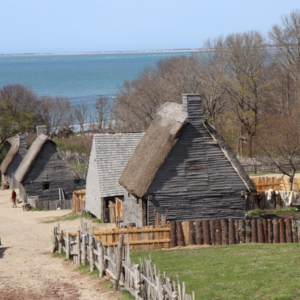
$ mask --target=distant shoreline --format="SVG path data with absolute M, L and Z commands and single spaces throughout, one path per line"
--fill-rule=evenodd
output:
M 202 49 L 198 48 L 200 49 L 181 49 L 161 50 L 155 50 L 135 51 L 104 51 L 84 52 L 78 52 L 58 53 L 31 53 L 11 54 L 0 54 L 0 57 L 13 56 L 44 56 L 65 55 L 87 55 L 108 54 L 121 54 L 142 53 L 162 53 L 183 52 L 193 52 L 204 51 L 208 51 L 211 49 Z

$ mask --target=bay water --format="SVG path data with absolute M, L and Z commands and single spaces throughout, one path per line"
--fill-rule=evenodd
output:
M 0 56 L 0 88 L 7 84 L 14 84 L 18 83 L 26 86 L 30 86 L 38 95 L 65 96 L 69 97 L 73 105 L 84 101 L 90 108 L 100 95 L 112 97 L 116 94 L 118 87 L 126 80 L 131 80 L 135 78 L 139 72 L 148 66 L 153 66 L 158 60 L 174 56 L 185 55 L 189 55 L 191 52 L 154 52 L 150 53 L 108 53 L 104 54 L 62 55 L 43 55 L 21 56 Z

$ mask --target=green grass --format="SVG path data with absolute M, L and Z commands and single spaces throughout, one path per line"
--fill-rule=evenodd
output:
M 87 167 L 85 163 L 80 163 L 79 165 L 76 163 L 70 163 L 70 164 L 73 168 L 75 171 L 83 173 L 86 173 L 87 169 Z
M 191 294 L 195 290 L 196 299 L 213 299 L 218 298 L 223 299 L 300 299 L 300 288 L 299 284 L 300 272 L 300 243 L 292 243 L 290 244 L 271 244 L 257 245 L 249 244 L 224 246 L 202 247 L 191 249 L 159 250 L 146 251 L 142 250 L 131 250 L 131 257 L 134 263 L 139 263 L 139 257 L 148 259 L 150 252 L 152 261 L 156 264 L 157 270 L 164 271 L 174 280 L 178 274 L 181 283 L 186 281 L 187 293 Z
M 275 214 L 286 213 L 298 213 L 298 212 L 295 207 L 291 207 L 293 208 L 282 210 L 265 211 L 263 210 L 255 210 L 247 214 L 251 216 L 257 215 L 268 214 L 273 214 L 277 213 Z
M 31 206 L 30 209 L 32 211 L 42 211 L 38 208 L 36 208 Z
M 64 221 L 70 221 L 78 219 L 81 217 L 81 214 L 73 214 L 72 212 L 65 215 L 58 217 L 47 217 L 46 220 L 41 222 L 42 223 L 52 223 Z M 92 221 L 92 223 L 102 223 L 102 221 L 96 218 L 91 217 L 89 214 L 85 213 L 83 213 L 82 216 L 84 218 Z

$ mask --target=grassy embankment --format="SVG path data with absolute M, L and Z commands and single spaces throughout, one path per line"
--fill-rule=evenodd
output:
M 296 243 L 292 244 L 252 244 L 206 247 L 199 247 L 192 249 L 158 250 L 147 251 L 141 250 L 131 250 L 131 258 L 135 263 L 139 263 L 139 257 L 144 258 L 149 258 L 150 252 L 152 261 L 161 272 L 166 271 L 168 275 L 174 280 L 178 274 L 180 281 L 186 282 L 187 288 L 187 293 L 191 294 L 195 290 L 196 299 L 248 299 L 252 298 L 257 299 L 300 299 L 300 289 L 299 285 L 300 269 L 300 244 Z

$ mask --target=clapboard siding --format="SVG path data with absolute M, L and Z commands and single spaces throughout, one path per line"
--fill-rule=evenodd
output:
M 103 221 L 104 212 L 102 211 L 105 204 L 103 199 L 109 197 L 114 197 L 123 195 L 124 191 L 123 187 L 117 182 L 128 160 L 131 156 L 139 142 L 144 134 L 142 133 L 120 133 L 116 134 L 94 134 L 87 175 L 86 202 L 86 209 Z
M 155 225 L 154 210 L 163 215 L 167 214 L 167 220 L 197 220 L 226 219 L 230 218 L 237 219 L 242 219 L 245 215 L 245 204 L 241 192 L 247 189 L 241 178 L 232 166 L 231 162 L 227 159 L 219 145 L 213 139 L 201 122 L 205 118 L 202 111 L 200 96 L 184 96 L 183 97 L 183 115 L 185 115 L 185 121 L 189 122 L 182 130 L 179 140 L 173 148 L 158 171 L 147 192 L 144 197 L 152 196 L 152 200 L 148 200 L 148 225 Z M 141 212 L 136 208 L 135 199 L 132 197 L 125 197 L 125 207 L 131 208 L 135 213 L 124 211 L 127 218 L 127 222 L 134 222 L 139 223 L 141 218 Z M 184 121 L 182 114 L 179 120 Z M 126 204 L 126 201 L 131 202 Z
M 65 200 L 70 201 L 72 200 L 72 195 L 74 190 L 85 189 L 85 183 L 75 179 L 73 174 L 63 160 L 57 151 L 53 142 L 48 140 L 44 145 L 32 164 L 30 169 L 22 183 L 24 185 L 26 196 L 38 196 L 40 201 L 59 201 L 59 188 L 63 189 L 65 198 Z M 43 183 L 49 183 L 49 189 L 43 189 Z M 57 209 L 56 205 L 50 204 L 51 209 Z M 44 204 L 40 204 L 44 207 Z
M 93 138 L 91 153 L 90 152 L 89 162 L 86 181 L 86 195 L 85 208 L 99 219 L 102 219 L 102 213 L 101 196 L 101 192 L 99 183 L 97 163 L 96 155 L 95 140 Z

